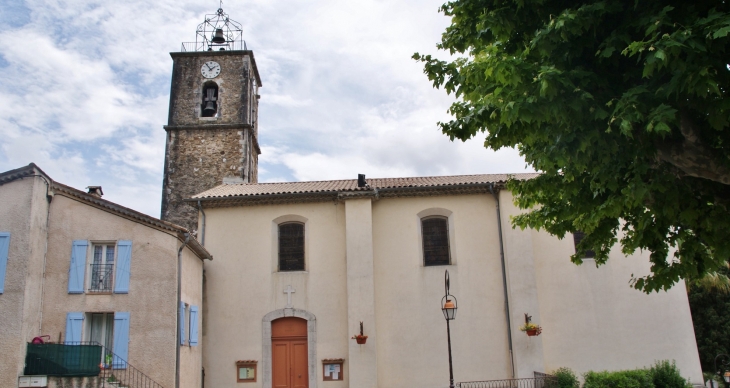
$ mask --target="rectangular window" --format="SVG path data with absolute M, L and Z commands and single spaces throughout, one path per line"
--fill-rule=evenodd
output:
M 449 233 L 448 228 L 448 221 L 447 217 L 437 216 L 424 218 L 421 221 L 421 227 L 423 244 L 424 266 L 450 265 L 450 260 Z
M 282 223 L 278 226 L 279 232 L 279 271 L 303 271 L 305 268 L 304 241 L 304 224 L 296 222 Z
M 585 233 L 581 231 L 577 231 L 573 233 L 574 241 L 574 246 L 576 253 L 578 249 L 577 247 L 584 238 L 585 237 Z M 585 253 L 584 258 L 591 259 L 595 258 L 595 251 L 591 250 L 587 250 Z
M 128 293 L 130 285 L 132 242 L 128 240 L 119 240 L 115 242 L 91 242 L 84 240 L 73 240 L 69 267 L 68 294 L 97 293 Z
M 90 265 L 90 282 L 88 292 L 99 292 L 108 293 L 112 292 L 113 287 L 115 260 L 116 244 L 92 244 L 92 262 Z

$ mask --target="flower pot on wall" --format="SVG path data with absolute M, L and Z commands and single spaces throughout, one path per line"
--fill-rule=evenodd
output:
M 527 330 L 526 332 L 528 336 L 535 336 L 539 335 L 538 329 L 533 329 L 531 330 Z
M 359 335 L 354 337 L 352 337 L 356 340 L 357 344 L 359 344 L 361 345 L 366 343 L 368 336 Z

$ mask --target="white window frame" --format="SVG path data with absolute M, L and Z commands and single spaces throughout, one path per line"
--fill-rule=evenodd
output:
M 117 241 L 90 241 L 87 254 L 86 273 L 89 273 L 86 277 L 85 286 L 86 293 L 99 294 L 109 294 L 113 293 L 116 274 L 116 267 L 118 263 L 118 248 Z M 108 289 L 100 290 L 92 290 L 92 284 L 94 280 L 94 268 L 93 270 L 95 249 L 98 245 L 103 247 L 102 254 L 102 264 L 108 264 L 107 259 L 107 251 L 108 247 L 114 245 L 113 265 L 111 272 L 111 280 Z

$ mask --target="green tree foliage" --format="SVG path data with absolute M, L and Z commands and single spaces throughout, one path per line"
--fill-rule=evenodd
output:
M 668 289 L 683 277 L 698 278 L 719 268 L 730 256 L 730 155 L 730 100 L 727 95 L 730 82 L 730 4 L 727 0 L 595 1 L 525 0 L 454 0 L 443 5 L 440 10 L 452 18 L 438 47 L 458 57 L 446 62 L 427 55 L 415 54 L 433 84 L 458 97 L 449 110 L 454 119 L 438 125 L 449 138 L 464 140 L 486 131 L 486 148 L 516 147 L 532 167 L 542 173 L 536 180 L 509 183 L 520 207 L 534 210 L 513 220 L 514 226 L 543 228 L 560 238 L 579 229 L 587 233 L 572 260 L 579 264 L 586 250 L 596 251 L 596 264 L 605 264 L 609 251 L 619 240 L 625 255 L 640 249 L 651 251 L 651 275 L 633 278 L 633 286 L 646 292 Z
M 693 320 L 695 335 L 703 371 L 715 373 L 714 358 L 721 353 L 728 354 L 730 350 L 730 337 L 726 334 L 730 332 L 730 295 L 718 292 L 714 289 L 700 286 L 690 288 L 688 296 Z M 727 276 L 728 270 L 723 268 L 719 274 Z
M 574 372 L 570 368 L 562 367 L 550 373 L 557 378 L 557 388 L 580 388 L 580 384 L 578 379 Z

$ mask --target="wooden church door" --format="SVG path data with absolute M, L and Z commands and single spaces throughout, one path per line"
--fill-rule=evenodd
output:
M 272 323 L 272 384 L 274 388 L 308 388 L 308 355 L 307 332 L 307 321 L 299 318 L 288 317 L 275 320 Z

